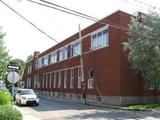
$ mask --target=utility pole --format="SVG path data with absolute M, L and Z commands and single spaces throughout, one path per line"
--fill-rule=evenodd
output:
M 82 77 L 81 75 L 82 79 L 81 77 L 82 81 L 82 85 L 83 93 L 83 97 L 85 101 L 84 105 L 85 103 L 86 105 L 86 86 L 84 78 L 84 72 L 83 59 L 83 52 L 82 47 L 83 49 L 82 42 L 81 28 L 79 23 L 79 38 L 81 42 L 81 50 L 80 59 L 81 69 Z

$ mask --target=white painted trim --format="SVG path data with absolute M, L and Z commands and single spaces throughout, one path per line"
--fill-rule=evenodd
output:
M 49 74 L 50 73 L 62 71 L 72 69 L 80 67 L 80 65 L 72 67 L 70 67 L 66 68 L 53 71 L 42 73 L 42 75 L 45 74 Z
M 81 40 L 79 38 L 76 40 L 73 41 L 57 49 L 54 51 L 51 52 L 45 55 L 44 56 L 48 55 L 53 52 L 56 52 L 59 51 L 61 49 L 65 48 L 65 47 L 68 47 L 69 45 L 71 45 L 77 42 L 80 42 L 83 41 L 83 39 L 95 33 L 98 31 L 103 29 L 108 29 L 109 28 L 109 25 L 107 25 L 102 27 L 101 28 L 97 29 L 94 31 L 89 33 L 83 36 L 82 36 L 82 40 Z M 59 44 L 61 44 L 59 43 Z M 42 56 L 42 57 L 44 57 Z M 64 41 L 65 41 L 65 40 Z M 40 57 L 41 58 L 41 57 Z M 38 58 L 39 59 L 39 58 Z
M 108 47 L 109 45 L 109 32 L 108 28 L 110 27 L 106 26 L 104 27 L 99 29 L 94 32 L 92 32 L 91 37 L 91 42 L 90 51 L 97 50 L 101 48 Z M 92 40 L 93 42 L 92 36 L 95 35 L 96 35 L 97 38 L 97 33 L 102 32 L 107 29 L 108 31 L 107 30 L 108 34 L 108 44 L 107 44 L 104 46 L 102 46 L 98 48 L 93 48 L 93 47 Z M 103 36 L 103 33 L 102 34 Z
M 98 29 L 97 29 L 94 31 L 87 34 L 83 36 L 82 35 L 82 40 L 78 39 L 71 42 L 62 47 L 59 48 L 54 51 L 51 52 L 43 56 L 47 56 L 49 57 L 49 54 L 55 53 L 56 50 L 56 52 L 64 48 L 67 48 L 68 46 L 73 44 L 77 42 L 81 42 L 81 46 L 82 46 L 82 42 L 81 41 L 85 40 L 83 39 L 89 36 L 91 36 L 96 33 L 100 31 L 102 31 L 106 29 L 109 29 L 109 26 L 107 25 L 102 27 Z M 70 60 L 68 59 L 73 58 L 79 56 L 80 55 L 75 56 L 72 56 L 64 60 L 58 61 L 58 59 L 56 63 L 52 63 L 54 64 L 65 61 L 66 60 Z M 42 66 L 42 64 L 40 68 L 37 69 L 39 69 L 45 67 L 46 67 L 53 64 L 49 63 L 47 64 L 49 65 Z M 103 46 L 102 48 L 107 47 L 109 46 Z M 43 57 L 41 57 L 37 59 L 41 59 L 44 57 L 42 56 Z M 96 48 L 98 49 L 94 49 L 96 50 L 100 49 L 100 48 Z M 67 50 L 67 54 L 68 56 L 68 52 Z M 90 48 L 92 46 L 91 44 Z M 81 53 L 84 54 L 86 53 Z M 57 56 L 59 55 L 58 53 Z M 92 41 L 92 38 L 91 39 Z

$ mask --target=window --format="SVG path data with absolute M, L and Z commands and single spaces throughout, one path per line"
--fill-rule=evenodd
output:
M 93 88 L 94 84 L 93 86 L 93 79 L 88 79 L 88 88 L 91 88 L 89 89 Z
M 30 88 L 31 86 L 31 78 L 29 78 L 31 77 L 27 78 L 27 88 Z
M 81 67 L 78 67 L 78 88 L 81 88 L 81 84 L 82 76 L 82 72 Z
M 74 69 L 71 69 L 70 72 L 70 88 L 73 88 L 73 83 L 74 85 L 73 81 L 74 83 Z
M 50 63 L 56 63 L 57 61 L 57 53 L 52 53 L 50 59 Z
M 38 68 L 41 68 L 42 64 L 42 59 L 40 59 L 42 58 L 38 59 Z
M 48 65 L 48 57 L 45 57 L 44 60 L 44 65 Z
M 34 88 L 37 88 L 37 82 L 36 75 L 34 75 Z
M 56 72 L 54 72 L 54 88 L 56 88 Z
M 36 60 L 35 63 L 35 69 L 39 68 L 38 67 L 38 60 Z
M 61 61 L 67 59 L 67 48 L 63 48 L 63 49 L 59 51 L 59 61 Z
M 96 49 L 101 48 L 107 46 L 108 46 L 108 29 L 106 29 L 104 30 L 99 32 L 93 35 L 92 34 L 91 47 L 92 49 Z
M 68 71 L 64 70 L 64 88 L 67 88 L 67 72 Z
M 59 73 L 58 86 L 58 88 L 61 88 L 61 70 Z
M 72 55 L 73 57 L 81 54 L 81 43 L 79 42 L 72 44 Z
M 94 80 L 94 72 L 91 68 L 89 71 L 89 75 L 88 73 L 89 77 L 88 82 L 88 88 L 93 88 L 94 86 L 93 82 Z
M 48 74 L 46 74 L 45 77 L 45 81 L 46 85 L 45 88 L 48 88 Z
M 48 56 L 46 56 L 42 58 L 42 65 L 44 66 L 48 65 Z
M 27 73 L 30 74 L 32 73 L 32 65 L 30 64 L 28 65 L 28 69 Z
M 52 81 L 51 76 L 52 78 L 52 73 L 47 74 L 49 75 L 49 88 L 53 87 L 50 85 L 52 85 Z
M 42 88 L 44 88 L 44 86 L 45 76 L 43 74 L 42 84 Z
M 39 79 L 39 75 L 38 72 L 36 76 L 37 82 L 37 88 L 40 88 L 40 83 Z

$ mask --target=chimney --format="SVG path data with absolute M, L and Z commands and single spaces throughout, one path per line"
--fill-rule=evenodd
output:
M 39 51 L 35 51 L 34 54 L 34 58 L 38 56 L 40 53 Z

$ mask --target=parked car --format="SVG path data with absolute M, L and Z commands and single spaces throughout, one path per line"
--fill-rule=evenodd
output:
M 16 98 L 15 102 L 16 100 L 16 104 L 19 104 L 20 106 L 25 105 L 34 105 L 38 106 L 39 104 L 39 97 L 34 93 L 33 89 L 19 89 L 17 92 L 15 99 Z
M 19 87 L 15 87 L 13 88 L 12 86 L 10 89 L 9 87 L 9 91 L 12 95 L 12 89 L 13 91 L 13 98 L 14 96 L 13 100 L 15 101 L 15 97 L 18 90 L 19 89 L 21 89 Z

